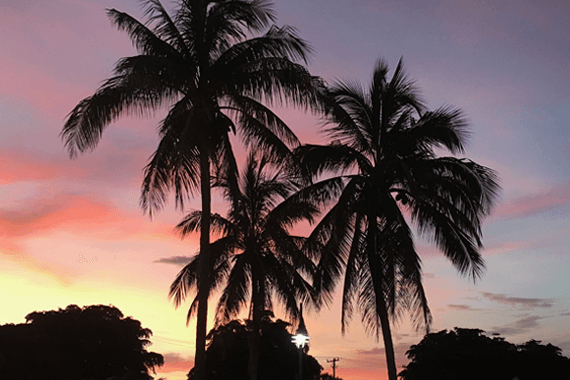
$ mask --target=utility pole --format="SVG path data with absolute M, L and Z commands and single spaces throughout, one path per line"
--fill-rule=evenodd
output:
M 330 363 L 332 362 L 333 374 L 333 378 L 336 378 L 336 362 L 340 360 L 341 359 L 337 357 L 330 360 L 327 359 L 327 362 Z

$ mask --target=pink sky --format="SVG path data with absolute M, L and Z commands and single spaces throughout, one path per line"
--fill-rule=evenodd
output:
M 472 137 L 467 156 L 499 171 L 503 191 L 501 202 L 483 227 L 487 273 L 475 284 L 460 276 L 429 242 L 417 242 L 424 260 L 425 286 L 434 317 L 434 330 L 470 327 L 501 333 L 508 340 L 517 344 L 533 338 L 559 346 L 570 357 L 570 233 L 570 72 L 570 27 L 567 21 L 570 3 L 559 1 L 538 2 L 529 0 L 478 1 L 276 0 L 278 23 L 294 25 L 316 50 L 310 70 L 330 82 L 340 78 L 351 78 L 367 84 L 376 60 L 382 55 L 393 67 L 402 55 L 408 72 L 417 81 L 430 108 L 448 104 L 462 108 L 472 122 Z M 104 8 L 116 8 L 140 17 L 141 13 L 135 0 L 4 0 L 0 6 L 0 273 L 0 323 L 21 323 L 30 311 L 62 308 L 68 305 L 113 304 L 154 331 L 152 350 L 165 354 L 166 364 L 159 374 L 171 380 L 182 380 L 192 365 L 194 324 L 185 325 L 186 308 L 175 310 L 167 298 L 168 287 L 181 267 L 157 260 L 192 255 L 197 249 L 196 237 L 181 241 L 172 228 L 184 216 L 170 204 L 151 222 L 138 207 L 142 169 L 157 144 L 156 127 L 159 119 L 123 119 L 108 128 L 97 150 L 71 161 L 58 137 L 68 112 L 110 75 L 114 61 L 134 53 L 127 36 L 115 30 L 106 19 Z M 366 336 L 356 317 L 344 338 L 340 332 L 340 305 L 337 300 L 328 310 L 307 315 L 307 325 L 311 338 L 311 353 L 327 368 L 326 358 L 341 357 L 336 374 L 346 380 L 386 379 L 382 344 Z M 316 118 L 291 110 L 278 111 L 304 142 L 320 142 Z M 394 334 L 399 366 L 406 364 L 404 352 L 424 335 L 411 329 L 405 318 Z M 214 207 L 223 211 L 223 203 L 217 200 Z M 188 208 L 198 208 L 197 199 Z

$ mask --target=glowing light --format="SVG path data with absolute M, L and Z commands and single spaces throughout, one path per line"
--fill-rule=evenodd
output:
M 299 348 L 301 348 L 308 344 L 310 339 L 308 336 L 301 333 L 298 333 L 292 337 L 292 342 Z

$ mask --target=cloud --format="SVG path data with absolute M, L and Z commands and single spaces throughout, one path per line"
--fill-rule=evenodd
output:
M 177 353 L 167 353 L 163 355 L 165 364 L 156 372 L 163 373 L 177 372 L 181 371 L 188 372 L 194 366 L 194 362 L 188 358 L 186 358 L 181 355 Z
M 152 262 L 157 263 L 171 264 L 183 267 L 184 266 L 189 263 L 189 262 L 191 258 L 190 256 L 170 256 L 172 257 L 161 258 Z
M 35 158 L 23 152 L 10 152 L 6 149 L 2 149 L 0 153 L 0 185 L 12 184 L 17 182 L 33 180 L 38 181 L 52 180 L 63 175 L 65 169 L 57 163 L 48 161 L 45 157 L 40 158 L 37 154 Z M 81 174 L 77 172 L 73 176 Z M 70 174 L 68 171 L 66 175 Z
M 157 222 L 149 223 L 138 213 L 124 211 L 114 206 L 109 200 L 103 199 L 93 194 L 84 194 L 80 195 L 63 193 L 59 193 L 50 197 L 36 197 L 19 201 L 23 204 L 10 205 L 13 209 L 0 209 L 0 237 L 10 239 L 34 236 L 53 231 L 65 231 L 81 236 L 97 236 L 98 240 L 104 239 L 113 240 L 136 236 L 140 239 L 152 239 L 157 238 L 179 240 L 172 231 L 172 227 Z
M 512 297 L 508 297 L 503 294 L 496 294 L 488 292 L 481 292 L 482 296 L 492 301 L 513 306 L 522 306 L 528 308 L 549 308 L 553 306 L 553 302 L 551 299 L 533 298 Z
M 72 284 L 74 276 L 68 269 L 64 269 L 44 262 L 34 257 L 27 254 L 21 245 L 8 239 L 0 239 L 0 256 L 7 260 L 14 262 L 32 272 L 37 274 L 44 275 L 64 286 L 68 286 Z
M 449 307 L 451 309 L 463 311 L 477 311 L 482 309 L 474 308 L 468 305 L 456 304 L 448 304 L 447 307 Z
M 507 335 L 515 335 L 520 334 L 532 329 L 537 329 L 541 325 L 537 322 L 548 317 L 534 316 L 526 316 L 518 320 L 513 323 L 503 326 L 499 327 L 493 327 L 490 333 L 494 334 Z
M 382 356 L 385 354 L 385 350 L 386 349 L 377 347 L 369 350 L 357 350 L 357 354 L 363 356 L 378 356 L 376 355 Z
M 493 214 L 495 216 L 501 218 L 506 218 L 530 216 L 536 214 L 556 208 L 570 203 L 570 184 L 566 183 L 537 194 L 521 197 L 509 202 L 501 204 Z
M 127 217 L 109 203 L 101 201 L 87 195 L 75 195 L 62 193 L 49 198 L 37 198 L 26 201 L 28 207 L 20 207 L 17 211 L 13 210 L 0 209 L 0 236 L 21 237 L 29 235 L 36 235 L 44 230 L 63 229 L 79 232 L 85 232 L 85 230 L 99 230 L 113 223 L 123 223 Z
M 558 347 L 562 349 L 565 353 L 569 351 L 570 351 L 570 341 L 563 341 L 565 342 L 561 342 L 554 344 Z M 567 356 L 566 354 L 565 356 Z
M 356 350 L 356 355 L 348 360 L 358 363 L 353 367 L 366 368 L 372 368 L 377 367 L 386 368 L 385 351 L 384 347 L 376 347 L 368 350 Z M 399 365 L 408 362 L 405 355 L 411 344 L 407 342 L 401 342 L 394 345 L 394 351 L 397 363 Z

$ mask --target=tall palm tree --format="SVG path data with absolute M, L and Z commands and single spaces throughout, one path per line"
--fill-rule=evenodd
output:
M 211 174 L 221 166 L 229 170 L 236 167 L 229 137 L 230 132 L 238 132 L 246 144 L 255 144 L 277 156 L 285 154 L 299 142 L 289 128 L 262 103 L 284 102 L 307 106 L 314 101 L 314 80 L 301 63 L 306 63 L 309 47 L 290 27 L 268 27 L 276 18 L 267 0 L 179 0 L 172 17 L 158 0 L 145 0 L 143 4 L 146 21 L 142 23 L 128 14 L 112 9 L 107 14 L 119 30 L 126 31 L 139 55 L 123 58 L 117 62 L 113 74 L 93 95 L 82 100 L 68 116 L 62 131 L 62 136 L 71 156 L 94 149 L 106 126 L 123 115 L 149 115 L 164 107 L 171 107 L 159 128 L 160 142 L 146 167 L 142 189 L 141 206 L 151 216 L 164 205 L 169 191 L 175 190 L 176 205 L 182 208 L 186 198 L 200 193 L 203 213 L 200 241 L 201 250 L 198 283 L 205 297 L 207 281 L 202 279 L 210 265 L 210 244 Z M 198 303 L 196 345 L 196 379 L 203 380 L 207 310 L 207 298 L 203 298 Z M 260 37 L 247 38 L 265 31 Z
M 434 241 L 461 274 L 469 274 L 475 279 L 483 272 L 484 264 L 481 254 L 481 225 L 483 217 L 490 212 L 498 190 L 496 175 L 492 170 L 462 158 L 436 156 L 436 149 L 448 151 L 453 154 L 463 153 L 467 132 L 467 124 L 460 110 L 445 107 L 432 111 L 426 111 L 414 83 L 405 76 L 401 59 L 389 80 L 388 65 L 379 59 L 368 92 L 355 82 L 337 82 L 324 97 L 328 105 L 330 124 L 325 130 L 332 142 L 327 146 L 309 145 L 300 147 L 296 153 L 306 173 L 316 176 L 332 171 L 336 173 L 302 191 L 302 197 L 312 198 L 330 207 L 309 238 L 309 248 L 320 254 L 319 267 L 314 285 L 326 299 L 344 274 L 342 309 L 342 332 L 346 329 L 356 306 L 361 313 L 363 322 L 368 332 L 383 337 L 390 380 L 396 380 L 396 369 L 390 322 L 395 321 L 405 312 L 410 312 L 415 328 L 430 327 L 431 317 L 422 282 L 421 260 L 414 245 L 414 234 L 408 222 L 415 224 L 418 233 Z
M 305 239 L 290 234 L 288 230 L 296 223 L 304 220 L 312 221 L 318 211 L 310 201 L 299 201 L 294 198 L 286 199 L 298 188 L 283 175 L 283 171 L 270 172 L 267 154 L 259 153 L 249 155 L 246 167 L 237 189 L 229 178 L 220 178 L 216 185 L 222 187 L 231 204 L 227 219 L 215 213 L 211 216 L 212 227 L 221 236 L 211 244 L 211 252 L 215 258 L 209 273 L 209 294 L 223 286 L 216 312 L 217 325 L 227 323 L 245 307 L 249 307 L 249 318 L 252 322 L 253 332 L 249 358 L 250 379 L 256 380 L 259 354 L 259 338 L 263 318 L 272 311 L 274 298 L 283 304 L 288 315 L 295 320 L 300 319 L 299 301 L 310 301 L 313 295 L 312 288 L 307 281 L 315 272 L 315 264 L 300 251 Z M 197 291 L 188 313 L 189 320 L 195 312 L 200 290 L 196 281 L 200 273 L 197 263 L 201 251 L 182 269 L 171 286 L 170 295 L 178 307 L 191 291 Z M 189 214 L 177 227 L 183 236 L 199 231 L 204 213 L 199 210 Z

